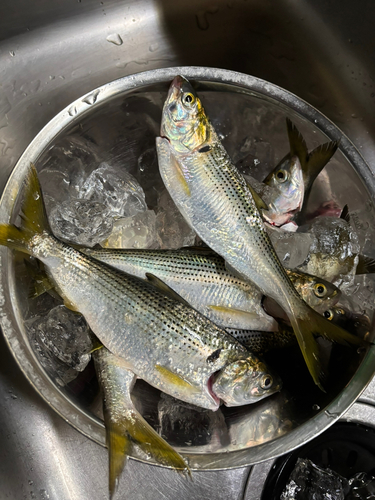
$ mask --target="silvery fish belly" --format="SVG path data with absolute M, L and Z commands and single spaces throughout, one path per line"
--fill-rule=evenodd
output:
M 155 276 L 148 276 L 155 284 L 116 270 L 85 255 L 58 240 L 50 232 L 36 170 L 32 167 L 27 175 L 21 227 L 5 224 L 0 225 L 0 244 L 29 254 L 43 262 L 50 279 L 68 307 L 82 313 L 94 333 L 109 351 L 125 360 L 127 369 L 157 388 L 177 398 L 208 409 L 217 410 L 221 400 L 228 406 L 241 405 L 256 401 L 280 389 L 280 381 L 276 375 L 272 376 L 264 363 L 228 334 L 189 306 Z
M 277 322 L 265 312 L 261 304 L 263 294 L 252 283 L 246 282 L 228 271 L 222 258 L 208 249 L 154 250 L 145 250 L 83 249 L 84 253 L 115 268 L 144 279 L 147 273 L 153 273 L 182 297 L 193 307 L 220 327 L 248 330 L 277 331 Z
M 185 219 L 205 242 L 210 247 L 225 259 L 229 266 L 244 278 L 253 282 L 266 295 L 274 299 L 286 312 L 296 335 L 304 357 L 315 383 L 322 388 L 321 381 L 324 376 L 319 354 L 319 348 L 313 334 L 319 334 L 336 341 L 358 343 L 357 339 L 341 329 L 331 324 L 313 310 L 301 299 L 288 277 L 275 252 L 264 226 L 260 210 L 268 208 L 236 169 L 208 119 L 200 100 L 193 88 L 185 78 L 178 76 L 172 82 L 163 110 L 161 130 L 161 137 L 156 139 L 160 172 L 163 180 L 171 196 Z

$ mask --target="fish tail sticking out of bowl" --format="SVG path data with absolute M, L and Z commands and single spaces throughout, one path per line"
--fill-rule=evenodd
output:
M 0 244 L 36 257 L 45 265 L 49 278 L 68 308 L 82 313 L 94 333 L 106 348 L 114 355 L 122 358 L 121 369 L 127 370 L 127 395 L 130 390 L 136 376 L 170 395 L 187 402 L 214 411 L 219 408 L 221 399 L 226 406 L 238 406 L 257 402 L 281 389 L 281 379 L 253 354 L 231 336 L 193 309 L 154 275 L 148 275 L 150 282 L 118 271 L 85 255 L 54 237 L 50 232 L 36 169 L 32 166 L 27 175 L 20 227 L 4 224 L 0 226 Z M 115 456 L 111 461 L 111 489 L 120 466 L 118 446 L 122 446 L 122 453 L 127 453 L 127 436 L 138 442 L 160 463 L 179 469 L 183 468 L 183 460 L 160 437 L 158 441 L 155 435 L 132 408 L 126 408 L 132 415 L 126 420 L 126 411 L 120 426 L 116 428 L 120 436 L 111 435 L 110 450 Z
M 172 82 L 163 110 L 161 136 L 157 140 L 159 166 L 163 180 L 173 199 L 184 217 L 206 244 L 223 257 L 232 269 L 246 279 L 254 282 L 265 295 L 274 299 L 285 311 L 292 325 L 306 363 L 315 383 L 324 391 L 322 380 L 324 376 L 315 335 L 320 335 L 332 341 L 344 344 L 363 345 L 363 341 L 329 322 L 309 307 L 299 296 L 277 256 L 264 226 L 260 210 L 268 207 L 238 172 L 212 126 L 194 89 L 184 77 L 178 76 Z

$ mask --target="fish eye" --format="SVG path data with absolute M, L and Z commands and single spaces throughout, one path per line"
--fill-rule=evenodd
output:
M 345 315 L 345 311 L 344 310 L 340 308 L 336 308 L 336 310 L 337 314 L 341 315 Z
M 324 315 L 325 318 L 331 321 L 333 319 L 334 315 L 332 310 L 328 310 L 326 311 L 325 311 L 323 315 Z
M 184 93 L 182 100 L 183 100 L 183 103 L 189 106 L 193 105 L 195 101 L 195 98 L 193 94 L 191 93 Z
M 327 294 L 327 288 L 324 284 L 318 283 L 314 285 L 314 292 L 317 297 L 322 298 Z
M 288 176 L 287 172 L 283 169 L 281 169 L 277 171 L 275 175 L 278 182 L 282 183 L 286 181 L 288 177 Z
M 261 380 L 260 383 L 261 388 L 267 390 L 265 389 L 269 389 L 272 386 L 273 382 L 273 380 L 271 376 L 269 375 L 264 375 Z

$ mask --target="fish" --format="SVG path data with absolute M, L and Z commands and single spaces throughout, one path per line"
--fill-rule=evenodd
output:
M 306 363 L 314 382 L 324 391 L 322 383 L 324 372 L 315 335 L 321 335 L 335 342 L 359 345 L 362 341 L 329 322 L 306 304 L 298 294 L 276 254 L 266 231 L 260 210 L 268 208 L 264 202 L 244 179 L 235 167 L 206 114 L 199 98 L 192 86 L 183 76 L 177 76 L 172 82 L 163 108 L 160 135 L 156 139 L 159 167 L 162 179 L 172 198 L 187 222 L 207 245 L 224 258 L 230 269 L 234 269 L 241 277 L 254 283 L 265 295 L 274 299 L 288 315 Z
M 172 396 L 201 407 L 216 411 L 221 403 L 231 406 L 253 403 L 280 390 L 282 383 L 278 375 L 272 372 L 267 365 L 227 333 L 192 308 L 172 290 L 155 276 L 148 274 L 147 281 L 117 270 L 86 255 L 57 239 L 51 232 L 46 214 L 43 197 L 35 167 L 31 166 L 26 176 L 20 226 L 0 224 L 0 244 L 33 256 L 44 264 L 48 276 L 67 307 L 82 314 L 93 332 L 100 341 L 111 353 L 124 359 L 127 369 L 154 387 Z M 233 375 L 236 383 L 231 384 Z
M 227 270 L 224 259 L 211 250 L 201 247 L 186 247 L 178 250 L 128 249 L 88 249 L 82 248 L 82 252 L 115 268 L 144 279 L 147 273 L 151 273 L 156 276 L 169 286 L 193 307 L 220 327 L 247 330 L 277 331 L 277 322 L 263 310 L 262 303 L 262 294 L 254 284 L 244 280 Z M 298 271 L 287 270 L 288 275 L 296 288 L 305 301 L 315 309 L 322 313 L 339 300 L 341 293 L 339 289 L 329 282 Z
M 137 378 L 133 372 L 128 370 L 125 360 L 113 354 L 102 345 L 92 353 L 99 382 L 103 395 L 103 409 L 109 460 L 109 487 L 110 499 L 112 499 L 117 489 L 119 478 L 124 468 L 128 456 L 132 455 L 133 449 L 136 445 L 144 452 L 152 457 L 158 464 L 174 468 L 177 471 L 190 475 L 190 470 L 181 455 L 176 451 L 149 425 L 136 409 L 131 398 L 131 393 Z
M 350 311 L 340 305 L 338 306 L 334 306 L 328 309 L 324 312 L 324 316 L 329 320 L 339 325 L 346 330 L 353 334 L 365 339 L 369 338 L 370 334 L 371 324 L 369 317 L 365 313 L 360 314 Z
M 332 141 L 319 146 L 309 153 L 303 136 L 289 118 L 286 118 L 287 130 L 288 134 L 290 151 L 266 177 L 262 183 L 270 189 L 264 191 L 264 195 L 258 191 L 268 208 L 261 211 L 266 222 L 277 227 L 282 227 L 286 230 L 296 230 L 301 221 L 301 212 L 305 212 L 306 207 L 312 186 L 316 178 L 337 150 L 338 142 Z
M 263 355 L 272 350 L 285 348 L 296 344 L 297 340 L 292 329 L 280 319 L 279 324 L 278 331 L 274 332 L 229 329 L 227 330 L 232 336 L 257 355 Z

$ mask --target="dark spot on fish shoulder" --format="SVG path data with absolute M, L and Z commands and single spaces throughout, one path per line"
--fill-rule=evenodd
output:
M 215 351 L 206 359 L 207 363 L 212 363 L 218 359 L 220 355 L 222 349 L 220 348 Z
M 211 149 L 212 148 L 208 145 L 205 146 L 198 150 L 199 153 L 205 153 L 210 151 Z

